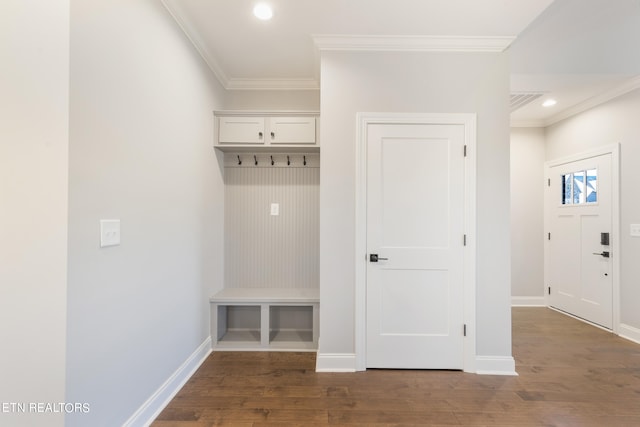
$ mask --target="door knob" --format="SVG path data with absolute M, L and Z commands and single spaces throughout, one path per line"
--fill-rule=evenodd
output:
M 601 256 L 605 258 L 609 258 L 610 256 L 610 252 L 608 251 L 604 251 L 600 253 L 593 253 L 593 255 L 597 255 Z
M 370 262 L 377 262 L 380 260 L 388 260 L 388 258 L 379 257 L 378 254 L 370 254 L 369 259 Z

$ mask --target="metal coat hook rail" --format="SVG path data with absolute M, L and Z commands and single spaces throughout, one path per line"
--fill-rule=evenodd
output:
M 233 153 L 226 161 L 226 166 L 243 167 L 268 167 L 269 163 L 271 167 L 279 168 L 280 167 L 288 167 L 292 168 L 301 167 L 317 167 L 316 155 L 307 153 L 294 154 L 278 153 L 261 153 L 254 154 L 250 152 L 248 153 Z M 253 162 L 250 161 L 253 156 Z

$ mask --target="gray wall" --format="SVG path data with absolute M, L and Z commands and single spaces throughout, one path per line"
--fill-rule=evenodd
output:
M 222 287 L 223 231 L 223 191 L 222 170 L 213 148 L 213 110 L 221 107 L 222 91 L 212 74 L 165 8 L 156 0 L 71 0 L 71 12 L 68 320 L 66 400 L 91 403 L 90 414 L 67 416 L 68 426 L 114 426 L 123 424 L 209 337 L 209 296 Z M 99 249 L 99 219 L 121 219 L 121 246 Z
M 271 166 L 269 156 L 259 155 L 259 165 L 255 167 L 251 154 L 243 154 L 244 161 L 241 167 L 235 164 L 235 155 L 227 153 L 231 160 L 225 168 L 225 288 L 318 288 L 319 283 L 319 170 L 316 153 L 308 155 L 308 166 L 303 166 L 303 154 L 290 154 L 291 165 L 287 167 L 285 154 L 273 155 L 275 166 Z M 279 216 L 270 215 L 270 206 L 273 202 L 279 204 Z M 315 166 L 310 165 L 313 157 Z
M 321 62 L 321 114 L 322 160 L 320 194 L 320 354 L 348 355 L 354 353 L 355 209 L 355 176 L 356 112 L 371 112 L 478 113 L 477 142 L 477 197 L 477 344 L 477 355 L 511 357 L 509 197 L 509 76 L 507 54 L 351 53 L 323 52 Z
M 510 148 L 511 152 L 511 171 L 510 175 L 511 189 L 511 291 L 513 305 L 544 305 L 544 181 L 545 137 L 544 128 L 512 128 Z
M 631 328 L 624 327 L 622 332 L 628 335 L 632 334 L 634 339 L 640 340 L 640 311 L 637 306 L 640 299 L 640 288 L 638 282 L 640 275 L 640 238 L 629 236 L 629 225 L 640 223 L 640 129 L 638 114 L 640 110 L 640 89 L 639 89 L 578 115 L 546 128 L 546 160 L 554 160 L 601 146 L 619 143 L 621 147 L 620 181 L 621 191 L 620 222 L 621 226 L 620 251 L 621 323 Z
M 64 402 L 65 354 L 66 339 L 68 138 L 69 126 L 69 0 L 2 0 L 0 4 L 0 301 L 0 402 Z M 62 414 L 0 413 L 0 424 L 7 426 L 63 426 L 64 418 Z

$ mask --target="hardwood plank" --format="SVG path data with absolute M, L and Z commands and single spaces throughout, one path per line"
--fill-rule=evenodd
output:
M 373 370 L 355 373 L 316 373 L 314 353 L 214 352 L 203 364 L 151 426 L 157 427 L 201 427 L 217 425 L 268 426 L 361 425 L 387 427 L 399 425 L 549 426 L 625 426 L 640 425 L 640 346 L 549 309 L 541 308 L 513 308 L 513 352 L 519 377 L 483 376 L 451 371 Z

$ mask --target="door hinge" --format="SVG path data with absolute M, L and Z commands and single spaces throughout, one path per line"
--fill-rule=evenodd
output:
M 464 157 L 467 157 L 467 145 L 464 145 L 463 154 L 464 152 Z
M 463 336 L 465 336 L 466 338 L 467 334 L 467 326 L 465 323 L 463 326 Z
M 466 246 L 467 242 L 467 237 L 465 233 L 463 236 L 463 246 Z
M 548 295 L 551 295 L 551 288 L 549 285 L 548 290 Z

